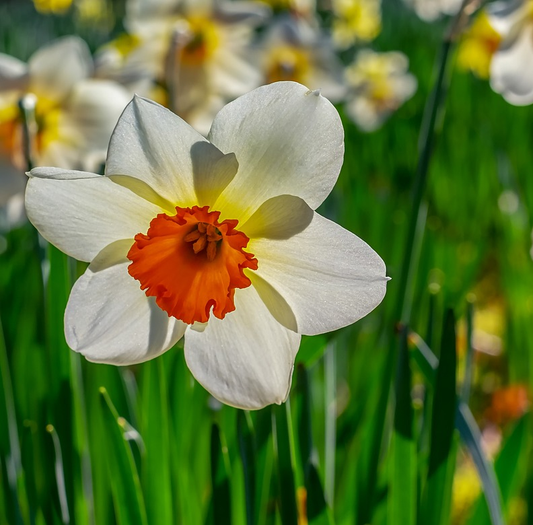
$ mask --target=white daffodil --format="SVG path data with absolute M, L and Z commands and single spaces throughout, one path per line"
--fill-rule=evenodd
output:
M 417 86 L 416 78 L 408 72 L 408 59 L 402 52 L 379 53 L 366 49 L 359 52 L 354 62 L 345 71 L 347 84 L 351 90 L 346 105 L 346 112 L 363 131 L 373 131 L 379 128 L 385 120 L 416 92 Z
M 533 0 L 520 0 L 511 2 L 497 2 L 488 6 L 490 21 L 495 30 L 501 34 L 502 38 L 499 48 L 492 57 L 490 68 L 491 89 L 502 95 L 512 105 L 528 105 L 533 103 Z
M 337 112 L 327 99 L 297 83 L 281 82 L 256 89 L 224 107 L 215 118 L 207 140 L 176 115 L 148 99 L 134 98 L 121 116 L 109 146 L 105 176 L 53 168 L 32 169 L 26 192 L 27 215 L 44 237 L 70 256 L 91 264 L 74 286 L 64 315 L 67 344 L 93 361 L 122 365 L 142 362 L 162 354 L 184 336 L 185 359 L 193 375 L 217 399 L 233 406 L 252 409 L 283 402 L 289 393 L 292 372 L 301 334 L 317 334 L 341 328 L 363 317 L 380 303 L 386 290 L 385 264 L 363 240 L 314 212 L 334 187 L 343 159 L 343 128 Z
M 264 83 L 271 83 L 277 81 L 294 81 L 320 90 L 323 95 L 334 102 L 340 101 L 345 94 L 346 90 L 344 83 L 344 69 L 342 64 L 335 54 L 331 41 L 317 29 L 308 24 L 305 20 L 292 17 L 281 17 L 278 21 L 271 25 L 267 31 L 260 46 L 264 76 Z
M 23 189 L 25 181 L 24 172 L 26 167 L 22 152 L 22 127 L 18 103 L 24 96 L 34 104 L 35 123 L 32 150 L 33 161 L 37 164 L 79 169 L 94 169 L 105 160 L 107 145 L 117 119 L 130 99 L 123 88 L 111 82 L 90 79 L 92 64 L 90 53 L 85 43 L 77 37 L 67 37 L 52 42 L 38 50 L 26 64 L 10 56 L 0 54 L 0 207 L 6 204 L 11 197 Z
M 126 24 L 132 38 L 124 49 L 124 37 L 115 45 L 108 45 L 99 55 L 100 70 L 105 74 L 110 74 L 110 69 L 119 65 L 119 76 L 128 79 L 140 79 L 148 73 L 155 84 L 166 88 L 166 100 L 157 93 L 157 98 L 199 131 L 206 134 L 215 115 L 225 103 L 247 92 L 261 84 L 261 74 L 250 46 L 256 25 L 270 12 L 267 5 L 238 2 L 226 2 L 214 0 L 159 0 L 155 1 L 129 0 Z M 154 96 L 143 89 L 142 93 Z

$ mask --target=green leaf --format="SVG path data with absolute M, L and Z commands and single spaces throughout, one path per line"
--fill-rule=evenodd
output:
M 481 480 L 485 496 L 489 505 L 493 525 L 503 525 L 503 516 L 498 485 L 493 467 L 487 459 L 483 451 L 481 443 L 481 433 L 467 405 L 461 402 L 457 405 L 456 414 L 456 426 L 464 444 L 468 449 L 473 460 Z M 438 367 L 438 360 L 431 350 L 417 334 L 411 332 L 410 339 L 416 346 L 413 356 L 419 367 L 430 384 L 434 384 L 435 378 L 435 371 Z
M 278 491 L 278 500 L 282 525 L 293 525 L 297 523 L 298 519 L 295 478 L 294 456 L 292 430 L 289 402 L 287 399 L 287 402 L 279 406 L 273 407 L 273 420 L 275 429 L 275 433 L 274 431 L 277 456 Z
M 138 474 L 130 446 L 126 439 L 125 432 L 128 428 L 127 422 L 119 416 L 105 388 L 100 388 L 100 396 L 106 432 L 105 449 L 104 454 L 107 459 L 108 470 L 110 479 L 115 481 L 111 484 L 115 513 L 119 525 L 148 525 L 144 501 Z
M 6 507 L 6 513 L 13 513 L 12 521 L 18 525 L 23 523 L 21 505 L 20 481 L 24 478 L 21 461 L 21 456 L 12 385 L 2 326 L 0 321 L 0 429 L 0 458 L 2 465 L 5 463 L 7 483 L 2 483 L 2 488 L 9 489 L 9 494 L 4 494 L 5 501 L 10 503 Z
M 68 505 L 65 482 L 64 469 L 62 453 L 59 437 L 53 425 L 47 425 L 46 430 L 51 435 L 55 455 L 54 468 L 56 484 L 61 514 L 61 520 L 63 524 L 70 524 L 70 513 Z
M 524 460 L 530 452 L 532 443 L 530 414 L 525 414 L 518 422 L 504 444 L 498 457 L 495 462 L 495 473 L 501 493 L 503 508 L 507 511 L 511 500 L 517 493 L 523 480 L 527 473 L 528 464 Z M 473 512 L 467 525 L 485 525 L 490 519 L 493 525 L 499 525 L 504 523 L 503 517 L 498 512 L 499 505 L 495 505 L 494 498 L 499 504 L 499 494 L 493 495 L 486 491 L 479 497 L 473 508 Z
M 162 367 L 162 359 L 158 358 L 144 363 L 142 369 L 142 381 L 141 385 L 142 395 L 142 421 L 141 434 L 143 439 L 145 450 L 142 460 L 141 478 L 146 504 L 146 511 L 149 523 L 173 523 L 172 495 L 169 452 L 169 419 L 166 380 Z
M 239 409 L 237 416 L 237 435 L 240 457 L 242 462 L 243 470 L 245 497 L 246 519 L 247 525 L 254 525 L 255 505 L 255 496 L 256 490 L 255 486 L 256 476 L 256 443 L 254 430 L 252 420 L 249 413 Z
M 411 396 L 411 372 L 407 344 L 407 331 L 404 327 L 400 335 L 400 352 L 398 360 L 398 370 L 396 382 L 396 403 L 394 419 L 394 428 L 392 436 L 390 455 L 390 478 L 388 500 L 388 515 L 389 523 L 400 523 L 404 525 L 416 525 L 417 495 L 417 447 L 413 432 L 413 421 L 414 417 Z
M 436 374 L 431 426 L 431 444 L 426 485 L 421 509 L 422 523 L 430 523 L 436 525 L 448 525 L 450 517 L 451 505 L 451 495 L 456 456 L 456 441 L 454 437 L 457 400 L 456 391 L 456 349 L 455 318 L 452 310 L 448 310 L 445 317 L 442 335 L 440 362 Z
M 227 448 L 222 442 L 219 428 L 217 424 L 213 424 L 211 431 L 211 467 L 212 489 L 212 503 L 213 525 L 232 525 L 230 477 L 229 464 Z

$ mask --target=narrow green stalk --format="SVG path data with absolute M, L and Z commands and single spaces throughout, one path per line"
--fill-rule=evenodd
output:
M 54 461 L 56 482 L 61 512 L 61 519 L 63 524 L 70 524 L 70 514 L 68 506 L 66 490 L 62 452 L 59 437 L 53 425 L 48 424 L 46 430 L 51 436 L 54 448 L 55 456 L 55 463 Z
M 335 463 L 336 441 L 336 417 L 337 412 L 336 399 L 336 348 L 335 343 L 331 343 L 326 350 L 324 358 L 325 374 L 325 404 L 326 408 L 325 415 L 325 488 L 324 488 L 326 500 L 331 507 L 334 504 L 335 480 Z

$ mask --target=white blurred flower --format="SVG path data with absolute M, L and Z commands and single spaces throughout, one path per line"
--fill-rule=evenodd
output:
M 332 10 L 334 16 L 332 26 L 333 37 L 334 41 L 339 48 L 343 49 L 348 47 L 359 41 L 368 42 L 372 40 L 378 36 L 381 30 L 381 0 L 332 0 Z
M 5 205 L 10 198 L 23 189 L 25 181 L 24 172 L 26 168 L 22 152 L 22 130 L 18 102 L 24 97 L 33 102 L 36 124 L 35 135 L 32 150 L 33 162 L 43 165 L 56 165 L 64 168 L 95 169 L 104 161 L 108 142 L 117 120 L 129 99 L 123 88 L 111 82 L 89 79 L 92 72 L 92 60 L 86 44 L 77 37 L 65 37 L 45 45 L 32 56 L 27 64 L 7 55 L 0 54 L 0 206 Z
M 261 44 L 262 64 L 265 84 L 280 81 L 294 81 L 309 86 L 313 89 L 320 89 L 323 95 L 334 102 L 338 102 L 344 97 L 346 90 L 344 83 L 344 69 L 342 64 L 335 54 L 331 41 L 326 36 L 303 20 L 292 17 L 283 17 L 269 27 Z
M 510 2 L 497 2 L 488 6 L 491 25 L 502 35 L 501 44 L 492 59 L 490 70 L 491 85 L 492 89 L 503 96 L 506 101 L 514 105 L 528 105 L 533 103 L 533 2 L 529 0 L 517 0 Z
M 408 59 L 402 52 L 395 52 L 379 53 L 366 49 L 359 52 L 354 62 L 346 68 L 346 78 L 350 91 L 346 105 L 346 112 L 363 131 L 373 131 L 380 127 L 385 120 L 416 92 L 417 86 L 416 78 L 408 72 Z
M 146 361 L 166 351 L 184 336 L 185 359 L 193 375 L 217 399 L 233 406 L 254 409 L 286 400 L 301 334 L 319 334 L 350 325 L 380 304 L 386 290 L 385 264 L 364 241 L 314 211 L 332 190 L 341 168 L 344 148 L 342 124 L 335 108 L 324 97 L 294 82 L 281 82 L 256 89 L 226 106 L 215 118 L 207 140 L 177 116 L 154 102 L 136 97 L 122 115 L 110 143 L 105 175 L 40 167 L 31 171 L 26 194 L 27 215 L 46 239 L 71 256 L 91 264 L 74 286 L 65 313 L 66 339 L 71 348 L 93 361 L 122 365 Z
M 463 0 L 405 0 L 406 3 L 415 11 L 419 18 L 430 23 L 444 15 L 453 16 L 459 11 Z
M 122 65 L 121 74 L 140 80 L 148 74 L 151 80 L 166 87 L 167 99 L 157 95 L 158 100 L 166 105 L 201 132 L 207 133 L 214 116 L 226 102 L 235 98 L 258 86 L 261 82 L 261 74 L 250 45 L 256 25 L 270 13 L 268 6 L 259 3 L 231 2 L 212 0 L 159 0 L 155 1 L 129 0 L 126 25 L 135 42 L 125 54 L 122 49 L 113 53 L 111 45 L 104 54 L 100 54 L 99 62 L 105 64 L 109 73 L 113 65 Z M 154 96 L 151 91 L 141 90 L 143 94 Z

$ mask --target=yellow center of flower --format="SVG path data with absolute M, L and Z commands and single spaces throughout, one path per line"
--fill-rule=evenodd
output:
M 306 84 L 306 79 L 311 66 L 309 53 L 303 50 L 293 46 L 280 46 L 272 49 L 267 59 L 266 76 L 267 83 L 279 81 L 293 81 Z
M 132 262 L 127 269 L 130 275 L 139 281 L 147 296 L 155 296 L 158 306 L 172 316 L 188 324 L 196 322 L 204 323 L 208 321 L 211 311 L 219 320 L 235 309 L 234 298 L 235 289 L 249 287 L 252 281 L 244 274 L 244 269 L 256 270 L 259 264 L 252 254 L 244 251 L 250 239 L 236 228 L 238 220 L 226 220 L 219 222 L 220 212 L 210 211 L 208 206 L 187 208 L 176 207 L 176 215 L 159 214 L 151 222 L 147 234 L 138 233 L 127 256 Z
M 482 11 L 464 36 L 458 54 L 457 60 L 458 66 L 462 69 L 471 71 L 480 78 L 487 79 L 490 73 L 490 63 L 493 55 L 499 47 L 501 41 L 501 37 L 497 31 L 493 28 L 486 12 Z
M 219 42 L 219 33 L 215 23 L 207 17 L 189 17 L 187 21 L 188 38 L 186 43 L 180 49 L 180 58 L 183 63 L 187 65 L 197 65 L 206 61 L 211 57 L 218 46 Z

